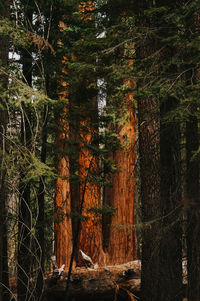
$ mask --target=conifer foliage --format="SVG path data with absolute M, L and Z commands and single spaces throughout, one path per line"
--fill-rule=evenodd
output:
M 67 275 L 65 297 L 68 301 L 71 271 L 76 267 L 86 266 L 81 254 L 87 255 L 100 266 L 123 263 L 137 259 L 141 260 L 141 301 L 182 301 L 185 296 L 188 301 L 200 301 L 200 272 L 198 239 L 200 231 L 199 186 L 199 100 L 200 86 L 199 65 L 200 57 L 199 46 L 200 32 L 199 1 L 132 0 L 125 2 L 121 0 L 50 0 L 46 1 L 0 0 L 0 212 L 0 300 L 36 301 L 43 299 L 45 278 L 53 269 L 62 267 Z M 8 286 L 14 276 L 17 284 L 17 291 Z M 183 279 L 185 262 L 187 266 L 187 281 L 183 283 Z

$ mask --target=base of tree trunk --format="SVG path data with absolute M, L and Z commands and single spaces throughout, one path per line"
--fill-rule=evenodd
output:
M 88 300 L 102 301 L 111 300 L 137 300 L 138 295 L 140 288 L 140 261 L 133 261 L 126 264 L 112 266 L 100 267 L 96 269 L 78 268 L 74 269 L 72 273 L 71 278 L 68 294 L 68 299 L 73 301 L 80 300 L 78 301 Z M 46 287 L 43 298 L 43 301 L 57 301 L 62 300 L 65 296 L 66 279 L 67 279 L 65 274 L 62 278 L 57 280 L 54 276 L 51 277 L 46 280 Z

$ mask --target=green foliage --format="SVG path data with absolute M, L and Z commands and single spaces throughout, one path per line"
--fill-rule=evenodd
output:
M 31 230 L 36 233 L 38 203 L 34 201 L 39 197 L 38 188 L 41 181 L 45 181 L 45 214 L 44 225 L 47 238 L 45 249 L 48 253 L 49 259 L 52 240 L 53 213 L 54 203 L 53 199 L 55 180 L 58 176 L 55 166 L 55 158 L 70 157 L 70 185 L 96 184 L 103 189 L 107 186 L 111 186 L 111 175 L 119 171 L 120 167 L 115 164 L 111 154 L 117 152 L 121 147 L 126 148 L 126 143 L 122 144 L 119 138 L 119 131 L 128 120 L 128 108 L 137 109 L 136 101 L 148 96 L 162 107 L 168 99 L 173 99 L 174 108 L 162 116 L 162 124 L 184 123 L 192 116 L 199 119 L 199 104 L 200 84 L 199 79 L 200 43 L 199 24 L 197 20 L 197 0 L 190 1 L 181 6 L 177 4 L 151 7 L 139 15 L 135 9 L 136 1 L 97 1 L 94 11 L 95 17 L 90 20 L 82 19 L 78 7 L 79 1 L 71 0 L 45 0 L 27 5 L 27 1 L 19 1 L 19 8 L 11 14 L 14 21 L 0 20 L 0 35 L 8 37 L 13 50 L 22 57 L 24 52 L 32 55 L 32 87 L 26 84 L 20 59 L 9 63 L 9 68 L 4 69 L 0 67 L 1 73 L 9 77 L 9 88 L 3 95 L 8 113 L 8 130 L 4 169 L 7 173 L 9 187 L 13 187 L 14 193 L 19 196 L 18 187 L 19 177 L 23 174 L 22 184 L 26 187 L 27 183 L 31 185 L 31 208 L 33 215 L 34 226 Z M 101 208 L 91 207 L 87 212 L 96 215 L 115 215 L 116 208 L 105 206 Z M 79 154 L 89 153 L 91 163 L 89 167 L 80 166 Z M 128 93 L 133 91 L 127 80 L 136 81 L 137 85 L 129 105 L 125 100 Z M 74 220 L 84 220 L 88 217 L 76 212 L 70 212 L 66 215 Z M 66 216 L 61 208 L 57 208 L 55 222 L 62 222 Z M 138 56 L 138 49 L 154 44 L 154 51 L 144 51 L 143 56 Z M 151 118 L 158 118 L 160 113 L 159 109 L 146 112 Z M 29 132 L 31 143 L 29 148 L 21 132 Z M 106 99 L 106 106 L 99 109 L 97 100 L 101 97 Z M 28 8 L 34 13 L 34 22 L 28 19 Z M 199 149 L 193 153 L 192 160 L 199 160 Z M 60 20 L 67 25 L 62 31 L 59 27 Z M 42 151 L 45 147 L 46 163 L 42 158 Z M 67 89 L 69 93 L 62 98 L 61 93 Z M 151 26 L 140 26 L 141 22 L 145 22 Z M 79 170 L 85 167 L 84 176 Z M 5 109 L 5 105 L 0 104 L 0 109 Z M 58 139 L 60 132 L 64 137 Z M 98 84 L 98 80 L 102 80 L 103 84 Z M 93 168 L 96 162 L 99 168 Z M 16 212 L 11 216 L 16 219 Z M 34 42 L 34 36 L 38 41 Z
M 90 213 L 90 212 L 95 214 L 97 217 L 100 213 L 100 215 L 105 216 L 114 216 L 117 209 L 107 205 L 102 206 L 101 208 L 93 207 L 87 210 L 88 213 Z
M 23 27 L 17 27 L 16 29 L 16 26 L 13 21 L 12 21 L 5 19 L 1 19 L 0 22 L 0 35 L 4 35 L 8 37 L 14 44 L 14 45 L 19 46 L 25 47 L 26 46 L 29 44 L 29 40 L 27 35 Z
M 145 22 L 152 25 L 142 28 L 136 26 L 133 31 L 133 38 L 136 42 L 136 44 L 147 45 L 153 41 L 156 46 L 154 52 L 148 53 L 144 53 L 143 57 L 137 58 L 137 53 L 134 64 L 135 68 L 133 72 L 138 84 L 138 88 L 134 96 L 139 99 L 141 97 L 150 97 L 153 99 L 159 99 L 161 105 L 169 98 L 174 99 L 174 103 L 178 103 L 178 106 L 174 106 L 173 110 L 165 116 L 163 122 L 172 122 L 172 120 L 185 121 L 189 118 L 194 102 L 198 108 L 199 81 L 198 71 L 199 51 L 199 35 L 196 5 L 198 1 L 190 1 L 183 6 L 175 5 L 155 6 L 145 11 L 142 16 L 134 15 L 137 20 L 136 24 L 140 22 L 140 18 L 144 18 Z M 191 113 L 198 116 L 198 111 Z

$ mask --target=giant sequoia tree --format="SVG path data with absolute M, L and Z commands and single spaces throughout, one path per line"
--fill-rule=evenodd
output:
M 64 264 L 70 275 L 74 261 L 79 266 L 84 264 L 79 251 L 83 251 L 101 265 L 127 262 L 136 258 L 135 226 L 142 232 L 142 257 L 141 292 L 142 300 L 183 300 L 182 271 L 182 248 L 187 258 L 188 270 L 188 286 L 187 293 L 189 301 L 199 300 L 199 246 L 196 241 L 199 234 L 199 93 L 199 29 L 198 0 L 184 1 L 159 0 L 129 1 L 57 1 L 52 0 L 31 2 L 19 0 L 13 2 L 11 15 L 16 28 L 8 21 L 1 22 L 9 14 L 9 1 L 1 1 L 0 31 L 2 44 L 0 55 L 1 64 L 0 97 L 0 161 L 1 165 L 0 182 L 0 243 L 0 283 L 0 300 L 6 300 L 5 288 L 8 284 L 8 263 L 10 276 L 14 276 L 14 264 L 17 260 L 18 282 L 18 300 L 40 300 L 42 296 L 44 275 L 51 265 L 50 256 L 55 254 L 58 267 Z M 139 161 L 138 192 L 142 219 L 140 225 L 134 225 L 135 175 L 136 157 Z M 182 215 L 187 211 L 186 246 L 182 247 Z M 10 71 L 9 81 L 6 74 L 9 38 L 14 58 L 9 61 Z M 7 262 L 7 227 L 12 230 L 8 236 L 9 263 Z M 139 152 L 135 149 L 139 135 Z M 71 280 L 68 276 L 67 290 Z
M 94 26 L 94 7 L 92 2 L 82 1 L 77 9 L 80 14 L 79 20 L 72 15 L 65 16 L 66 21 L 65 30 L 62 41 L 68 38 L 68 49 L 63 48 L 68 53 L 65 77 L 66 79 L 62 94 L 69 89 L 68 100 L 68 107 L 64 114 L 69 121 L 69 126 L 64 130 L 70 134 L 65 137 L 66 151 L 69 161 L 65 171 L 70 173 L 68 180 L 70 185 L 67 198 L 72 210 L 68 208 L 68 212 L 62 211 L 72 218 L 72 224 L 67 228 L 70 234 L 72 225 L 73 241 L 77 240 L 77 249 L 81 249 L 102 265 L 107 261 L 118 263 L 131 260 L 136 256 L 133 226 L 134 220 L 134 178 L 133 174 L 134 164 L 135 123 L 132 101 L 132 90 L 135 83 L 126 76 L 121 76 L 120 85 L 128 85 L 127 92 L 121 93 L 122 105 L 119 100 L 117 110 L 111 96 L 106 109 L 106 115 L 101 115 L 97 103 L 99 89 L 97 83 L 98 77 L 105 76 L 105 82 L 112 72 L 106 72 L 101 68 L 101 63 L 106 64 L 105 59 L 100 52 L 102 47 L 100 41 L 96 38 L 99 28 Z M 106 257 L 102 249 L 101 215 L 105 213 L 100 201 L 106 206 L 117 208 L 117 212 L 110 222 L 107 233 L 111 231 L 109 238 L 104 245 L 104 250 L 109 253 Z M 107 181 L 109 172 L 112 175 L 114 164 L 121 171 L 115 174 L 111 180 L 113 187 L 111 194 L 105 193 L 107 199 L 111 196 L 110 200 L 105 200 L 102 196 L 102 192 L 107 184 L 112 184 Z M 117 126 L 112 121 L 118 113 L 124 115 L 126 111 L 126 122 L 121 120 L 123 126 Z M 125 60 L 126 68 L 131 69 L 132 61 L 128 55 L 115 55 L 117 60 Z M 120 145 L 118 136 L 120 137 L 122 146 L 120 151 L 116 152 Z M 62 254 L 62 249 L 66 252 L 65 248 L 59 248 L 58 252 Z M 107 45 L 112 37 L 109 36 L 106 40 Z M 57 247 L 61 242 L 61 235 L 57 242 Z M 109 113 L 109 107 L 114 109 Z M 111 154 L 113 148 L 116 153 Z M 111 145 L 115 140 L 115 146 Z M 127 159 L 123 164 L 123 158 Z M 78 228 L 80 234 L 76 233 Z M 111 88 L 112 83 L 108 82 Z M 119 117 L 117 122 L 121 122 Z M 127 180 L 130 185 L 126 185 Z
M 110 153 L 110 158 L 116 167 L 115 172 L 108 177 L 111 182 L 105 189 L 103 204 L 111 206 L 115 209 L 113 216 L 106 216 L 103 221 L 104 248 L 108 255 L 108 262 L 113 264 L 116 263 L 122 263 L 130 261 L 137 257 L 135 242 L 134 219 L 135 180 L 135 162 L 136 128 L 135 105 L 133 97 L 134 93 L 135 83 L 132 72 L 133 68 L 134 44 L 130 41 L 124 41 L 124 34 L 127 30 L 125 24 L 129 17 L 133 15 L 133 2 L 124 5 L 121 1 L 110 1 L 104 6 L 100 7 L 101 14 L 105 15 L 105 19 L 102 22 L 106 29 L 105 38 L 105 48 L 104 55 L 100 57 L 100 61 L 103 65 L 105 69 L 103 72 L 104 80 L 106 83 L 106 106 L 107 112 L 113 112 L 113 119 L 108 126 L 113 129 L 119 139 L 120 144 L 119 148 Z M 117 34 L 113 37 L 114 31 Z M 118 69 L 121 68 L 121 73 Z

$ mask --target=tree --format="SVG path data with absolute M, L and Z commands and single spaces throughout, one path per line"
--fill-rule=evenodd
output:
M 139 129 L 140 145 L 141 195 L 143 222 L 145 228 L 143 234 L 142 261 L 142 295 L 144 300 L 181 300 L 182 296 L 182 251 L 181 240 L 182 236 L 181 229 L 181 168 L 180 145 L 180 125 L 179 120 L 175 118 L 173 114 L 177 109 L 179 102 L 178 97 L 172 88 L 178 69 L 176 61 L 178 54 L 175 41 L 171 48 L 170 42 L 175 40 L 177 24 L 173 23 L 172 15 L 175 9 L 177 16 L 179 16 L 178 3 L 171 2 L 163 3 L 161 0 L 156 3 L 149 1 L 140 6 L 140 20 L 138 32 L 141 30 L 145 36 L 144 42 L 139 41 L 139 55 L 136 59 L 136 66 L 138 66 L 142 76 L 141 85 L 138 90 Z M 149 276 L 153 274 L 153 279 Z
M 106 188 L 105 197 L 104 202 L 114 208 L 116 208 L 116 212 L 110 219 L 110 226 L 108 244 L 107 250 L 110 264 L 122 263 L 130 261 L 137 258 L 137 255 L 135 243 L 134 218 L 134 209 L 135 187 L 134 171 L 135 161 L 135 145 L 136 141 L 135 117 L 135 111 L 133 101 L 133 92 L 130 91 L 124 100 L 127 104 L 127 114 L 128 114 L 126 123 L 118 128 L 118 134 L 120 138 L 121 145 L 121 149 L 113 153 L 112 155 L 114 163 L 119 169 L 119 171 L 112 175 L 112 188 Z M 134 81 L 129 80 L 127 84 L 130 88 L 132 90 L 134 86 Z
M 159 221 L 160 215 L 160 131 L 159 108 L 159 103 L 157 99 L 152 99 L 152 96 L 145 95 L 138 98 L 138 107 L 139 143 L 140 165 L 141 188 L 142 216 L 143 227 L 142 244 L 142 263 L 141 286 L 143 300 L 159 300 L 159 294 L 158 290 L 160 261 L 159 260 L 160 236 L 160 225 Z M 149 46 L 149 39 L 143 46 L 142 58 L 151 55 L 154 50 L 151 43 Z
M 8 190 L 6 182 L 7 175 L 5 162 L 6 158 L 6 139 L 8 118 L 7 111 L 7 100 L 8 78 L 6 71 L 2 69 L 8 67 L 8 63 L 9 43 L 7 38 L 4 34 L 0 36 L 1 40 L 0 63 L 1 68 L 0 73 L 1 78 L 0 83 L 1 94 L 0 99 L 0 167 L 0 216 L 1 221 L 0 226 L 0 301 L 6 300 L 5 301 L 9 300 L 9 293 L 8 270 L 8 265 L 7 242 L 7 217 L 6 219 L 7 211 L 7 198 Z M 9 18 L 10 5 L 10 1 L 2 1 L 0 4 L 0 20 L 5 18 Z
M 188 222 L 187 231 L 187 255 L 188 277 L 188 300 L 198 300 L 200 292 L 199 289 L 199 282 L 198 280 L 200 276 L 200 269 L 198 259 L 199 249 L 199 245 L 197 242 L 197 237 L 199 234 L 200 229 L 199 222 L 199 211 L 198 207 L 199 187 L 199 168 L 198 163 L 194 158 L 193 152 L 197 151 L 199 146 L 198 129 L 198 123 L 193 111 L 193 113 L 187 122 L 186 133 L 187 166 L 186 184 L 187 190 L 187 197 L 186 206 L 188 215 L 187 216 L 187 224 Z
M 199 214 L 200 214 L 198 205 L 199 199 L 199 162 L 198 158 L 199 146 L 199 137 L 198 130 L 199 132 L 198 117 L 198 97 L 191 98 L 188 109 L 188 115 L 186 121 L 186 131 L 185 135 L 186 141 L 186 187 L 185 206 L 187 214 L 187 230 L 186 234 L 187 250 L 187 275 L 188 285 L 187 296 L 188 300 L 198 300 L 200 295 L 199 279 L 200 279 L 199 250 L 199 244 L 197 244 L 197 237 L 200 233 Z M 185 77 L 186 86 L 189 93 L 196 94 L 198 87 L 199 79 L 198 72 L 198 66 L 193 61 L 191 62 L 187 60 L 187 64 L 185 64 L 185 68 L 187 70 Z M 196 12 L 196 7 L 193 7 L 188 14 L 186 20 L 187 29 L 186 34 L 192 30 L 192 35 L 191 40 L 194 41 L 199 37 L 199 14 L 198 9 Z M 190 50 L 190 55 L 198 56 L 197 48 L 193 48 L 193 50 Z
M 27 166 L 23 166 L 26 168 L 21 170 L 21 176 L 19 184 L 19 205 L 18 228 L 18 253 L 17 257 L 18 263 L 18 301 L 27 300 L 31 293 L 30 283 L 31 249 L 31 234 L 30 236 L 31 228 L 31 183 L 26 181 L 26 170 Z M 32 117 L 30 105 L 22 102 L 21 129 L 21 142 L 24 148 L 24 153 L 32 152 L 33 143 L 32 138 Z M 32 61 L 31 48 L 23 49 L 21 53 L 23 78 L 26 84 L 32 87 Z M 32 8 L 26 6 L 24 13 L 24 22 L 27 29 L 30 29 L 32 22 L 33 13 Z
M 98 154 L 99 150 L 98 139 L 98 110 L 96 94 L 96 89 L 91 87 L 96 79 L 96 74 L 92 79 L 93 73 L 86 75 L 86 69 L 92 64 L 96 63 L 93 59 L 89 58 L 89 62 L 82 62 L 82 53 L 80 54 L 79 48 L 75 47 L 72 43 L 81 43 L 84 50 L 89 49 L 85 40 L 84 32 L 85 28 L 91 32 L 90 37 L 94 34 L 93 2 L 81 2 L 79 6 L 75 5 L 70 8 L 80 14 L 75 18 L 72 14 L 63 16 L 67 23 L 63 37 L 64 42 L 67 34 L 69 46 L 68 49 L 69 54 L 66 59 L 68 69 L 65 70 L 64 89 L 62 93 L 68 100 L 63 112 L 66 127 L 64 127 L 66 148 L 65 150 L 68 160 L 66 180 L 68 184 L 68 210 L 63 210 L 63 215 L 68 217 L 69 224 L 64 227 L 73 232 L 73 247 L 72 254 L 69 249 L 66 256 L 71 256 L 70 271 L 72 262 L 75 258 L 77 266 L 82 263 L 77 250 L 81 249 L 92 257 L 96 261 L 101 262 L 102 253 L 101 224 L 92 208 L 100 209 L 99 185 L 95 183 L 99 173 L 98 166 Z M 62 237 L 58 238 L 57 243 L 61 242 L 64 237 L 65 240 L 66 234 Z M 78 67 L 82 65 L 87 65 L 84 69 L 79 70 Z M 57 251 L 61 253 L 63 249 L 62 247 Z M 64 264 L 69 265 L 66 259 Z M 70 240 L 71 232 L 68 236 Z
M 159 116 L 160 112 L 159 103 L 159 99 L 150 93 L 146 92 L 145 88 L 151 89 L 152 82 L 149 82 L 145 75 L 150 73 L 152 68 L 152 62 L 151 57 L 156 50 L 155 47 L 156 41 L 151 36 L 149 21 L 145 14 L 146 11 L 150 10 L 153 6 L 152 1 L 140 1 L 137 6 L 137 15 L 138 21 L 137 26 L 143 26 L 146 35 L 145 39 L 138 41 L 138 45 L 136 44 L 136 68 L 139 67 L 140 75 L 138 82 L 137 80 L 138 97 L 138 116 L 139 138 L 140 177 L 140 193 L 142 212 L 142 257 L 141 261 L 142 265 L 141 278 L 141 288 L 142 300 L 159 300 L 159 293 L 158 289 L 160 280 L 159 276 L 160 268 L 160 218 L 161 214 L 160 209 L 160 197 L 161 193 L 160 188 L 160 120 Z
M 113 165 L 113 171 L 110 175 L 105 175 L 110 184 L 106 185 L 104 191 L 103 204 L 114 209 L 114 214 L 103 217 L 103 225 L 104 249 L 108 254 L 107 263 L 113 264 L 131 261 L 137 257 L 135 241 L 134 218 L 135 178 L 134 170 L 135 166 L 136 123 L 135 118 L 135 107 L 134 96 L 135 81 L 132 74 L 133 64 L 133 58 L 135 50 L 131 39 L 124 42 L 124 35 L 127 30 L 127 24 L 129 17 L 133 15 L 133 0 L 128 5 L 118 1 L 109 1 L 100 5 L 100 14 L 104 16 L 99 22 L 99 30 L 104 30 L 105 36 L 102 38 L 104 47 L 103 55 L 99 54 L 99 61 L 103 68 L 102 72 L 105 83 L 106 107 L 106 111 L 111 117 L 106 129 L 110 128 L 110 130 L 117 139 L 113 139 L 112 145 L 113 150 L 110 154 L 109 158 Z

